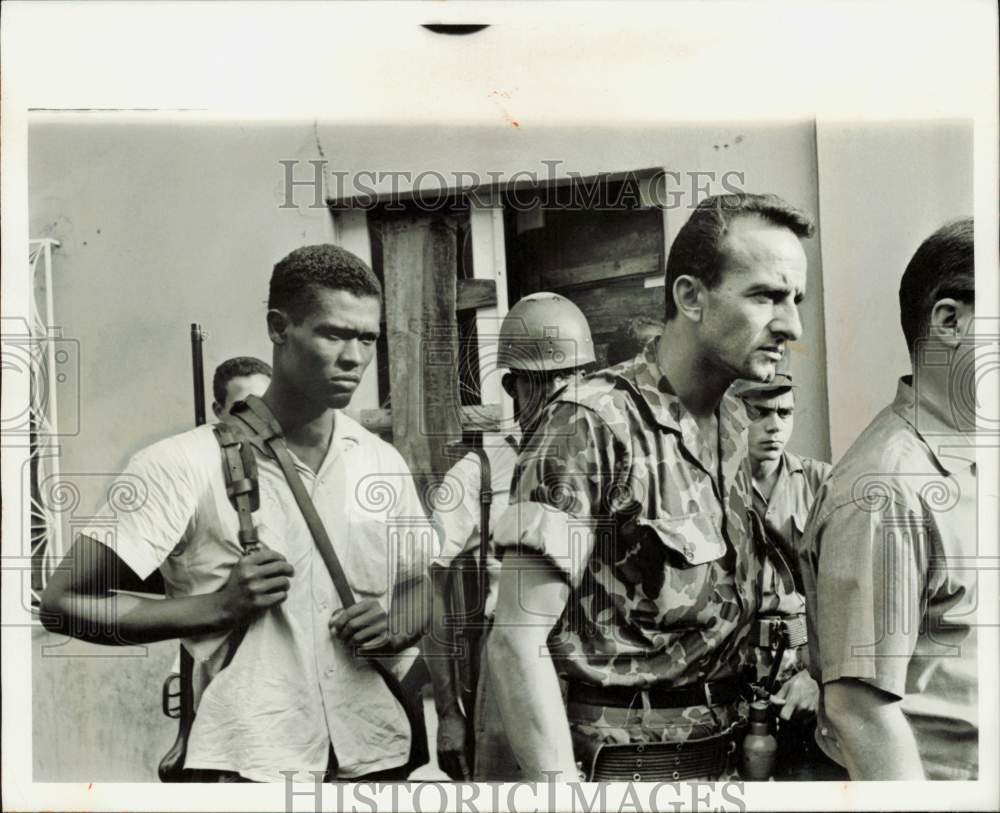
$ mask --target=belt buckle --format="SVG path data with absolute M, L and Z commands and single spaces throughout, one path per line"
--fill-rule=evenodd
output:
M 781 619 L 769 618 L 762 620 L 762 624 L 766 630 L 766 640 L 762 641 L 762 645 L 767 648 L 775 648 L 783 637 L 787 637 L 787 632 L 785 622 Z

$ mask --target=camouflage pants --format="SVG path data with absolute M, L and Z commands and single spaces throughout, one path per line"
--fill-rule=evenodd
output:
M 637 694 L 637 704 L 630 708 L 600 706 L 570 701 L 567 707 L 569 722 L 579 767 L 586 773 L 599 745 L 624 744 L 674 743 L 695 741 L 723 733 L 746 717 L 746 704 L 742 702 L 727 706 L 696 706 L 684 708 L 649 708 L 647 693 Z M 737 759 L 732 759 L 724 772 L 716 776 L 691 777 L 708 781 L 726 781 L 737 777 Z

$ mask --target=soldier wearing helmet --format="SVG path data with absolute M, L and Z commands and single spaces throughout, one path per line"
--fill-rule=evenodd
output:
M 504 319 L 498 340 L 497 366 L 508 370 L 502 381 L 505 390 L 514 401 L 516 418 L 523 434 L 528 434 L 535 427 L 544 405 L 595 362 L 594 345 L 586 318 L 579 308 L 569 300 L 555 293 L 541 292 L 526 296 L 517 302 Z
M 478 651 L 455 657 L 467 638 L 457 621 L 445 621 L 446 614 L 452 616 L 454 590 L 461 590 L 459 574 L 477 566 L 482 538 L 481 501 L 485 476 L 491 492 L 485 560 L 487 579 L 481 619 L 471 623 L 490 624 L 496 604 L 499 564 L 492 552 L 492 533 L 496 518 L 506 509 L 513 471 L 523 439 L 535 428 L 546 402 L 570 389 L 595 362 L 594 345 L 585 315 L 568 298 L 544 291 L 525 296 L 511 308 L 501 324 L 497 345 L 496 367 L 505 370 L 501 383 L 513 402 L 517 427 L 508 433 L 483 433 L 481 450 L 467 452 L 448 472 L 446 492 L 462 494 L 458 504 L 435 505 L 434 518 L 444 537 L 443 550 L 435 565 L 432 633 L 424 639 L 425 660 L 431 673 L 438 719 L 437 749 L 439 766 L 454 780 L 516 780 L 520 775 L 495 705 L 489 671 L 484 666 L 485 635 L 480 637 Z M 464 708 L 461 699 L 469 700 L 468 682 L 475 671 L 480 672 L 475 691 L 474 709 Z

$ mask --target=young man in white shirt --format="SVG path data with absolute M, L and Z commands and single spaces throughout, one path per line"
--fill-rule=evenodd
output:
M 366 656 L 374 650 L 402 653 L 417 636 L 395 631 L 388 614 L 420 607 L 434 538 L 400 453 L 343 414 L 373 354 L 380 328 L 381 286 L 371 270 L 355 256 L 331 244 L 300 248 L 276 264 L 271 280 L 266 324 L 273 347 L 273 378 L 262 399 L 280 424 L 295 466 L 330 537 L 358 602 L 345 610 L 287 482 L 275 460 L 257 453 L 259 509 L 252 514 L 262 547 L 246 556 L 237 542 L 237 515 L 227 495 L 219 445 L 209 425 L 172 436 L 142 450 L 130 460 L 124 475 L 142 487 L 113 530 L 83 531 L 44 592 L 42 609 L 48 629 L 103 644 L 130 644 L 181 638 L 200 672 L 215 675 L 201 694 L 184 765 L 206 781 L 284 781 L 283 771 L 296 771 L 298 781 L 313 781 L 312 771 L 325 771 L 330 779 L 406 778 L 398 775 L 408 758 L 411 734 L 404 712 Z M 158 568 L 164 574 L 166 601 L 114 592 L 131 571 L 143 580 Z M 232 630 L 246 626 L 246 633 L 230 663 L 221 670 Z M 375 483 L 393 498 L 365 503 Z

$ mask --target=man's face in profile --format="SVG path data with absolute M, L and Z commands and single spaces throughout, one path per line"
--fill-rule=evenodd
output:
M 270 384 L 271 378 L 259 372 L 248 376 L 235 376 L 226 383 L 226 399 L 224 404 L 213 403 L 213 410 L 218 418 L 230 414 L 234 402 L 245 400 L 250 395 L 262 396 Z
M 776 366 L 788 349 L 788 343 L 800 338 L 802 330 L 798 309 L 806 289 L 806 257 L 800 241 L 792 231 L 757 217 L 746 216 L 736 219 L 721 244 L 722 278 L 716 287 L 704 291 L 700 337 L 714 363 L 733 377 L 759 381 L 771 381 L 776 371 Z

